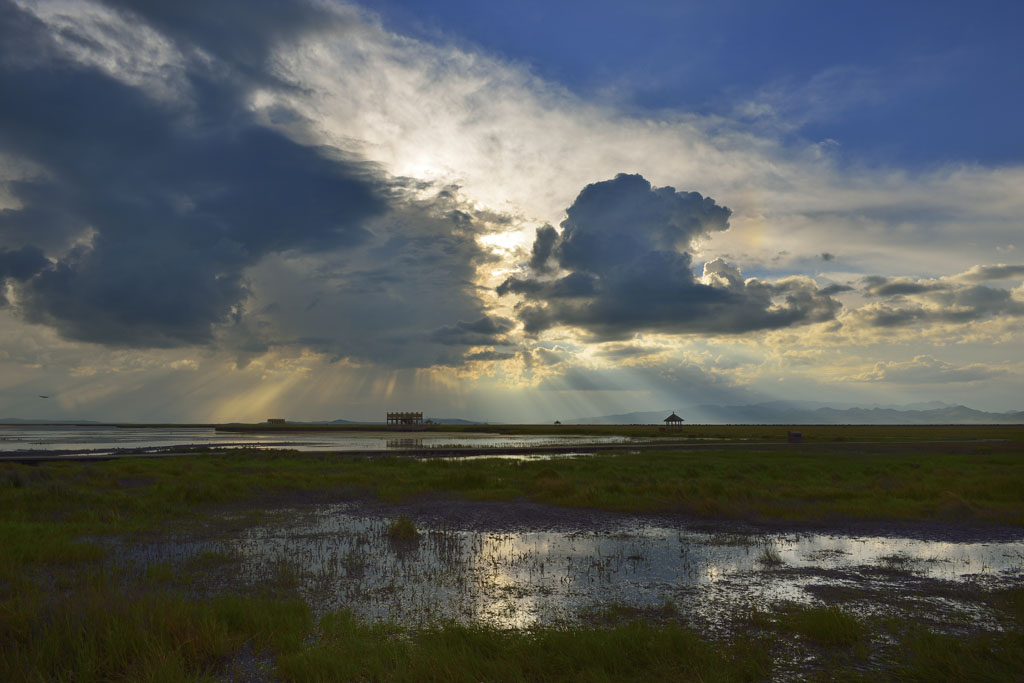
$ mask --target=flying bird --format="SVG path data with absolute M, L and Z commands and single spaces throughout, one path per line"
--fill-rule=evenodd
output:
M 49 398 L 49 396 L 43 395 L 39 395 L 39 398 L 45 398 L 43 399 Z

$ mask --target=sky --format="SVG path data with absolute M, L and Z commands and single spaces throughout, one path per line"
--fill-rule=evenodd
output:
M 900 405 L 939 401 L 992 411 L 1022 410 L 1024 362 L 1024 49 L 1018 41 L 1024 6 L 1010 2 L 537 2 L 500 3 L 381 0 L 363 5 L 325 0 L 132 1 L 0 0 L 0 417 L 148 422 L 382 419 L 387 410 L 496 422 L 543 422 L 642 411 L 791 400 L 837 405 Z

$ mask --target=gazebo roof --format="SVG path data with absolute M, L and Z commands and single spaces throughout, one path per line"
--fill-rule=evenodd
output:
M 669 417 L 665 418 L 664 422 L 681 422 L 685 421 L 673 412 Z

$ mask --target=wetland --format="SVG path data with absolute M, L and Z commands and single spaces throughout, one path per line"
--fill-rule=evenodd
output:
M 897 439 L 898 449 L 825 442 L 798 449 L 624 451 L 544 460 L 475 457 L 459 459 L 370 458 L 292 451 L 235 450 L 162 460 L 127 459 L 88 463 L 0 464 L 0 638 L 0 674 L 6 680 L 534 680 L 540 678 L 743 680 L 814 678 L 997 679 L 1011 677 L 1024 662 L 1024 462 L 1019 431 L 1005 430 L 999 441 L 963 430 L 942 443 Z

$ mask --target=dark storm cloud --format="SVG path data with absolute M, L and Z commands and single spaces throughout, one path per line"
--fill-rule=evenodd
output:
M 0 244 L 9 247 L 32 246 L 51 253 L 61 253 L 67 250 L 82 233 L 82 220 L 67 206 L 52 202 L 52 183 L 22 180 L 7 183 L 8 192 L 24 205 L 21 209 L 0 209 Z
M 586 273 L 577 272 L 549 281 L 525 280 L 510 278 L 497 287 L 497 293 L 502 296 L 509 293 L 526 295 L 537 298 L 554 299 L 588 297 L 595 296 L 598 292 L 598 285 L 599 281 L 597 277 Z
M 631 344 L 612 344 L 600 349 L 595 355 L 612 360 L 630 360 L 636 358 L 643 358 L 658 354 L 662 350 L 658 348 L 644 347 Z
M 833 285 L 828 285 L 820 289 L 821 294 L 830 296 L 834 294 L 855 290 L 852 286 L 840 284 L 831 284 Z
M 343 24 L 343 18 L 324 7 L 300 0 L 219 0 L 215 3 L 204 0 L 176 0 L 172 3 L 161 0 L 102 0 L 104 4 L 122 13 L 131 22 L 138 16 L 184 49 L 197 48 L 216 58 L 220 65 L 231 69 L 233 78 L 255 84 L 289 85 L 279 81 L 268 67 L 274 46 L 315 31 L 329 30 Z
M 32 247 L 24 247 L 20 249 L 14 250 L 0 249 L 0 282 L 9 278 L 19 281 L 24 281 L 34 276 L 45 268 L 49 267 L 50 263 L 40 249 Z
M 502 317 L 483 316 L 478 320 L 471 322 L 459 321 L 455 324 L 442 327 L 435 330 L 429 335 L 430 340 L 441 344 L 475 346 L 491 345 L 503 341 L 504 335 L 514 327 L 514 322 Z
M 739 269 L 719 259 L 705 265 L 704 282 L 694 276 L 690 254 L 680 250 L 690 248 L 693 240 L 727 229 L 730 210 L 695 192 L 678 192 L 672 187 L 653 188 L 641 175 L 618 175 L 615 179 L 586 186 L 569 210 L 556 241 L 546 229 L 539 230 L 534 247 L 535 256 L 551 255 L 550 263 L 569 274 L 555 278 L 509 278 L 497 288 L 498 295 L 517 294 L 525 298 L 516 311 L 528 334 L 536 334 L 559 324 L 583 328 L 598 340 L 624 339 L 641 330 L 675 333 L 739 333 L 822 321 L 834 318 L 841 305 L 807 278 L 787 278 L 774 283 L 743 279 Z
M 447 204 L 407 202 L 366 223 L 370 236 L 358 245 L 321 253 L 287 252 L 270 256 L 248 271 L 252 279 L 248 312 L 237 325 L 222 326 L 217 333 L 234 335 L 231 347 L 301 346 L 323 353 L 329 357 L 403 368 L 461 365 L 471 347 L 504 345 L 514 322 L 484 312 L 475 280 L 477 269 L 496 258 L 481 248 L 475 238 L 485 227 L 456 217 Z
M 469 362 L 477 361 L 490 362 L 507 360 L 520 355 L 514 352 L 503 352 L 491 350 L 489 351 L 483 351 L 470 354 L 463 357 L 463 360 Z
M 558 233 L 551 225 L 546 225 L 536 230 L 536 237 L 532 249 L 531 259 L 529 263 L 532 270 L 537 273 L 542 273 L 550 269 L 548 263 L 549 258 L 551 257 L 553 248 L 558 238 Z
M 864 294 L 879 301 L 851 312 L 851 319 L 875 328 L 896 328 L 917 325 L 946 324 L 962 324 L 995 317 L 1024 315 L 1024 303 L 1015 299 L 1009 290 L 982 285 L 976 283 L 1024 274 L 1024 266 L 976 266 L 965 272 L 947 278 L 919 280 L 905 277 L 895 278 L 872 276 L 864 278 L 861 282 Z
M 884 303 L 859 309 L 853 312 L 854 317 L 873 327 L 890 328 L 919 324 L 954 323 L 966 323 L 999 316 L 1024 316 L 1024 303 L 1014 299 L 1010 291 L 978 285 L 959 286 L 949 285 L 939 288 L 926 288 L 919 292 L 911 290 L 909 285 L 898 289 L 891 303 Z M 918 295 L 906 299 L 905 294 Z
M 25 247 L 15 250 L 0 249 L 0 307 L 8 304 L 4 285 L 8 279 L 23 282 L 51 265 L 49 261 L 40 249 L 33 247 Z
M 911 295 L 948 290 L 951 286 L 947 283 L 936 281 L 919 281 L 908 278 L 888 278 L 880 276 L 870 276 L 863 279 L 864 291 L 868 296 L 885 297 Z
M 568 210 L 566 219 L 561 223 L 562 233 L 555 252 L 559 265 L 565 269 L 596 273 L 603 269 L 640 259 L 653 252 L 672 252 L 678 247 L 688 247 L 694 239 L 727 229 L 730 210 L 695 192 L 678 192 L 672 187 L 653 188 L 649 182 L 640 175 L 619 174 L 615 179 L 591 184 L 584 188 Z
M 189 102 L 167 104 L 104 73 L 54 56 L 51 37 L 38 21 L 10 5 L 4 5 L 0 42 L 6 45 L 0 65 L 0 151 L 43 168 L 42 176 L 7 184 L 8 191 L 22 207 L 0 213 L 0 248 L 40 247 L 58 261 L 21 286 L 19 300 L 26 319 L 53 325 L 64 337 L 122 346 L 169 346 L 209 341 L 212 325 L 228 320 L 247 293 L 242 270 L 269 253 L 291 250 L 312 251 L 355 245 L 366 239 L 365 222 L 388 209 L 387 188 L 373 168 L 344 157 L 340 152 L 301 145 L 250 120 L 239 82 L 257 78 L 273 41 L 319 21 L 317 13 L 278 10 L 275 2 L 184 6 L 180 3 L 131 3 L 132 10 L 155 22 L 171 36 L 223 60 L 223 69 L 204 61 L 186 66 Z M 15 41 L 25 52 L 13 56 L 9 41 Z

